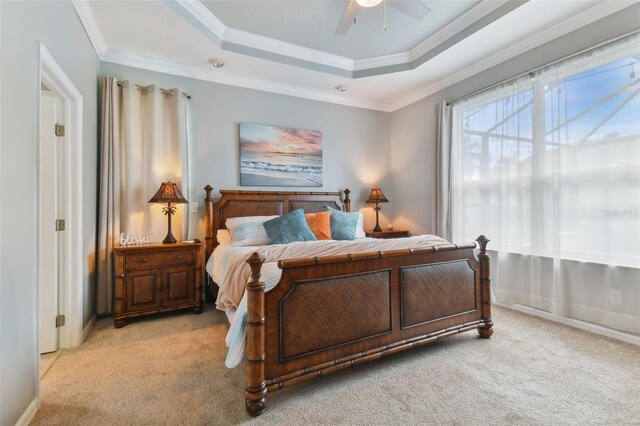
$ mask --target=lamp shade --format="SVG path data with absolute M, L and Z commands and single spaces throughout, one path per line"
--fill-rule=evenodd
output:
M 162 183 L 160 187 L 156 193 L 149 201 L 149 203 L 170 203 L 174 204 L 181 203 L 186 203 L 188 202 L 184 197 L 180 191 L 176 183 L 174 183 L 169 180 Z
M 388 203 L 389 201 L 385 196 L 381 190 L 380 188 L 373 188 L 371 191 L 369 198 L 366 202 L 367 203 Z

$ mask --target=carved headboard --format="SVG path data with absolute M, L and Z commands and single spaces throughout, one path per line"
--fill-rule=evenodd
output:
M 344 199 L 341 198 L 342 192 L 303 192 L 267 191 L 221 190 L 221 197 L 215 204 L 211 195 L 213 188 L 208 184 L 204 189 L 206 193 L 205 206 L 206 256 L 209 257 L 217 245 L 216 235 L 218 230 L 225 228 L 225 222 L 227 218 L 249 216 L 283 215 L 297 209 L 302 209 L 307 213 L 322 211 L 322 206 L 326 205 L 349 212 L 350 206 L 349 189 L 344 189 Z

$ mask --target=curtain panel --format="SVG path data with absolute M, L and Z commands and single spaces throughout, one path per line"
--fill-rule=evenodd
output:
M 466 242 L 483 233 L 492 240 L 492 281 L 498 302 L 522 305 L 640 336 L 640 83 L 639 74 L 640 42 L 636 34 L 520 77 L 453 105 L 450 178 L 452 182 L 451 209 L 452 236 L 453 242 Z
M 147 203 L 163 182 L 169 179 L 178 184 L 183 194 L 188 194 L 188 149 L 186 101 L 178 89 L 161 90 L 153 86 L 132 85 L 127 82 L 119 82 L 115 77 L 107 76 L 103 82 L 101 128 L 101 151 L 97 264 L 97 291 L 96 310 L 98 314 L 111 313 L 113 308 L 113 267 L 111 250 L 120 245 L 120 234 L 139 236 L 153 234 L 152 241 L 161 242 L 167 232 L 167 218 L 162 212 L 162 205 Z M 173 218 L 173 233 L 178 241 L 186 239 L 189 234 L 189 214 L 185 207 L 179 206 Z
M 436 142 L 437 146 L 436 179 L 436 213 L 435 217 L 436 223 L 435 229 L 437 235 L 448 240 L 452 240 L 451 205 L 452 183 L 451 175 L 452 117 L 452 107 L 445 101 L 441 101 L 437 107 L 437 135 Z

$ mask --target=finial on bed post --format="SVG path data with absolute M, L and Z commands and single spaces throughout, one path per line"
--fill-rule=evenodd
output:
M 344 191 L 345 196 L 344 199 L 344 211 L 349 212 L 351 211 L 351 207 L 350 192 L 351 192 L 347 187 Z
M 246 287 L 247 295 L 247 347 L 246 354 L 248 365 L 247 369 L 248 377 L 245 393 L 247 412 L 252 416 L 257 416 L 263 413 L 265 408 L 267 389 L 265 379 L 265 361 L 266 357 L 265 348 L 265 284 L 260 279 L 261 275 L 260 271 L 264 260 L 258 253 L 254 252 L 247 260 L 251 268 L 251 277 Z
M 211 192 L 212 192 L 214 188 L 212 186 L 208 185 L 207 184 L 204 188 L 206 195 L 205 201 L 212 201 Z
M 487 246 L 490 240 L 483 235 L 480 235 L 476 240 L 478 243 L 480 251 L 478 258 L 480 263 L 481 289 L 482 316 L 485 322 L 484 324 L 478 327 L 478 332 L 481 337 L 488 338 L 492 336 L 493 332 L 493 324 L 491 314 L 491 297 L 490 274 L 490 257 L 487 251 Z
M 485 237 L 484 235 L 480 235 L 476 240 L 478 243 L 482 254 L 486 254 L 486 250 L 487 246 L 490 241 L 490 240 Z

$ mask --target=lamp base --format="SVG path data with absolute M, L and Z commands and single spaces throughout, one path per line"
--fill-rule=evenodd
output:
M 166 236 L 164 240 L 163 239 L 163 244 L 173 244 L 177 243 L 177 241 L 173 235 L 172 232 L 172 228 L 171 217 L 173 214 L 174 209 L 175 211 L 175 206 L 172 211 L 171 204 L 170 202 L 169 205 L 166 215 L 167 213 L 168 221 L 168 231 Z
M 173 235 L 169 235 L 169 233 L 162 242 L 164 244 L 173 244 L 177 243 L 177 241 Z
M 379 212 L 381 209 L 381 208 L 376 201 L 375 209 L 376 217 L 376 224 L 374 228 L 373 229 L 374 232 L 381 232 L 382 230 L 379 223 Z

